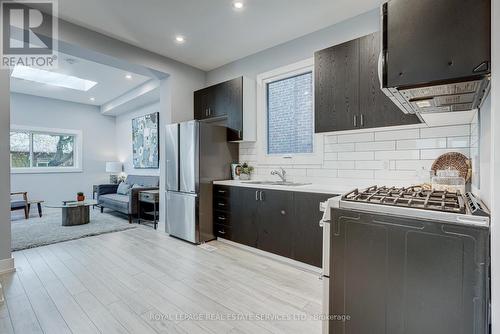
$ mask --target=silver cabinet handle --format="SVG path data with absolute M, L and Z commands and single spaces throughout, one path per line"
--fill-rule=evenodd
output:
M 363 127 L 364 127 L 364 114 L 361 114 L 360 117 L 360 126 Z
M 219 231 L 217 232 L 223 235 L 227 233 L 223 231 L 222 231 Z
M 218 219 L 224 221 L 227 219 L 224 217 L 219 216 Z
M 357 115 L 354 115 L 353 118 L 353 123 L 354 127 L 357 127 Z
M 259 197 L 260 201 L 263 201 L 264 199 L 264 192 L 262 191 L 260 191 L 260 196 Z
M 218 193 L 225 194 L 226 192 L 226 190 L 218 190 Z
M 259 199 L 259 191 L 256 191 L 255 194 L 255 200 L 258 201 Z

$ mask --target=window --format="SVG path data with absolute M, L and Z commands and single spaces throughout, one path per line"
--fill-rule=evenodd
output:
M 314 133 L 314 59 L 310 58 L 257 75 L 256 86 L 256 97 L 257 139 L 255 144 L 256 154 L 256 163 L 261 164 L 283 166 L 295 164 L 323 164 L 323 135 Z
M 268 154 L 298 154 L 313 153 L 313 109 L 312 86 L 312 71 L 267 83 L 267 118 L 268 122 L 267 127 L 268 140 L 267 151 Z
M 13 172 L 47 172 L 70 171 L 78 171 L 78 159 L 80 147 L 80 139 L 81 135 L 78 131 L 56 130 L 50 131 L 38 129 L 18 128 L 13 128 L 10 133 L 10 155 L 11 167 Z

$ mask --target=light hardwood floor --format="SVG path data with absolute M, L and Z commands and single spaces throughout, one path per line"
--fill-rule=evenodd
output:
M 166 333 L 170 334 L 223 333 L 321 333 L 321 323 L 312 317 L 321 313 L 321 281 L 316 274 L 303 271 L 277 261 L 260 256 L 217 241 L 209 243 L 218 249 L 210 252 L 147 228 L 141 227 L 137 229 L 91 237 L 22 251 L 13 253 L 18 271 L 0 277 L 4 289 L 5 303 L 0 304 L 0 333 L 44 333 L 49 334 L 72 333 Z M 220 316 L 243 317 L 225 321 Z M 299 320 L 280 320 L 287 316 L 292 316 Z M 273 319 L 261 319 L 271 314 Z

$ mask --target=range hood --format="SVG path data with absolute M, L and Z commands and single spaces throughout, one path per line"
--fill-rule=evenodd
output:
M 491 0 L 392 0 L 382 5 L 382 50 L 379 67 L 382 90 L 404 113 L 417 114 L 423 121 L 425 113 L 461 112 L 478 109 L 489 90 L 490 84 L 491 34 Z

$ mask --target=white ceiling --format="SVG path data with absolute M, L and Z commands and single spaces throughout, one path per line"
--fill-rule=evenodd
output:
M 82 91 L 54 86 L 11 77 L 11 91 L 14 92 L 27 94 L 99 106 L 124 94 L 150 80 L 150 77 L 128 72 L 117 68 L 80 58 L 59 53 L 58 56 L 59 61 L 58 68 L 50 70 L 51 71 L 70 75 L 97 82 L 97 84 L 88 91 Z M 126 78 L 126 74 L 132 74 L 131 80 Z M 95 102 L 89 99 L 94 96 Z
M 59 0 L 59 16 L 66 20 L 129 43 L 205 70 L 210 70 L 230 62 L 318 30 L 378 7 L 382 0 L 245 0 L 245 9 L 238 11 L 233 9 L 231 0 L 84 0 Z M 185 36 L 186 42 L 180 46 L 174 41 L 177 34 Z

